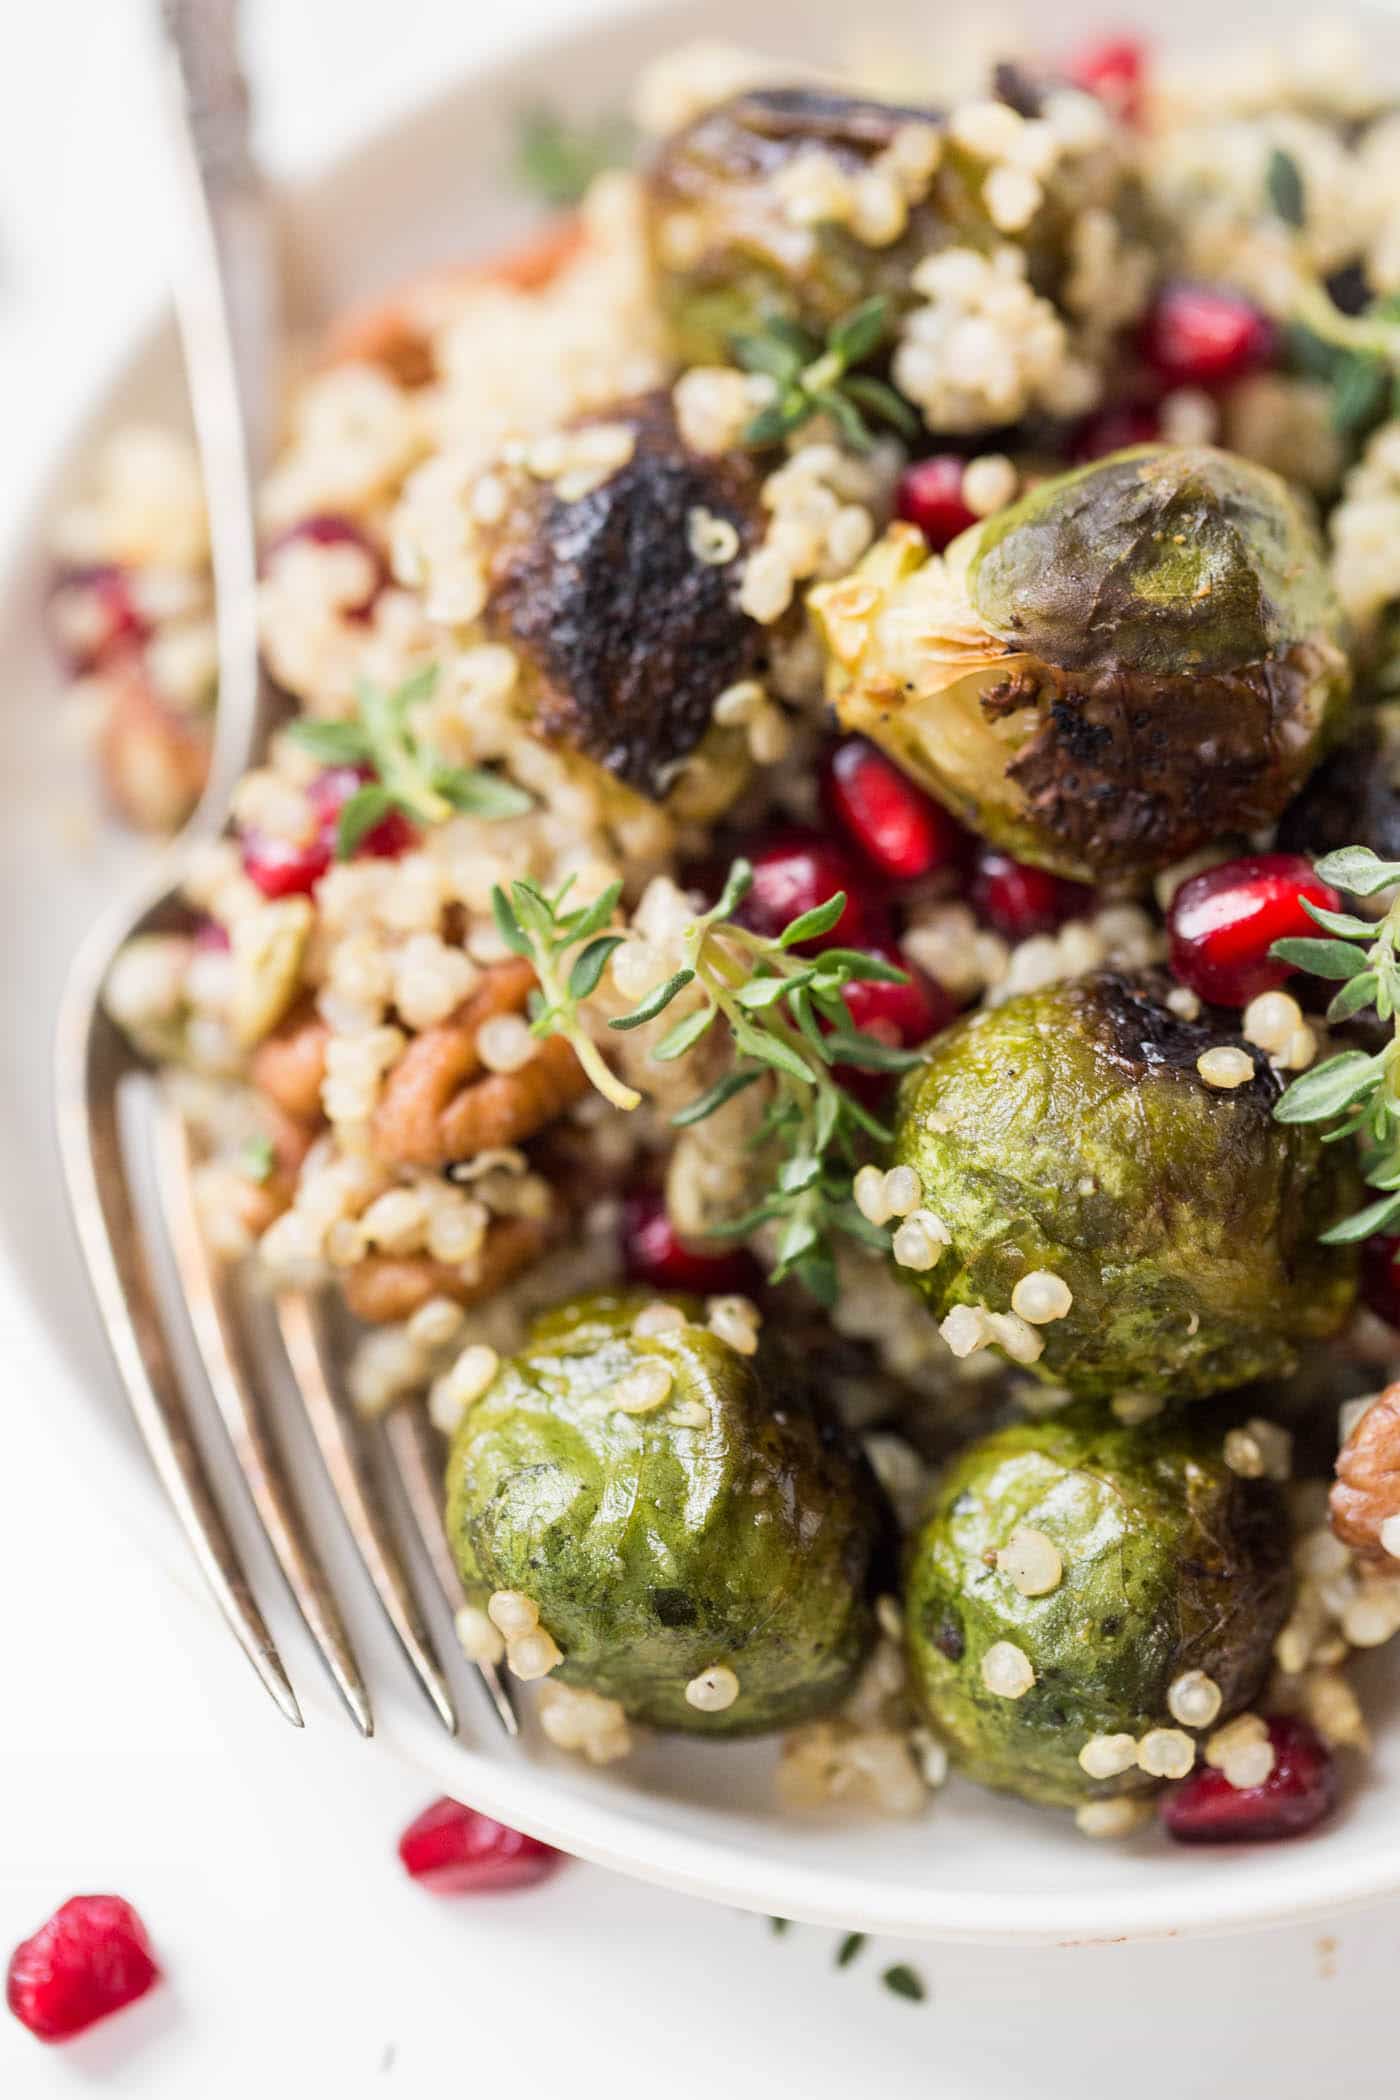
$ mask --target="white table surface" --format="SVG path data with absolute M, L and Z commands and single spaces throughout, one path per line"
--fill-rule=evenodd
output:
M 1394 1953 L 1400 1904 L 1235 1941 L 1010 1953 L 879 1944 L 837 1975 L 832 1934 L 801 1927 L 775 1939 L 764 1922 L 641 1888 L 578 1864 L 538 1891 L 495 1900 L 435 1900 L 406 1882 L 393 1851 L 399 1829 L 423 1803 L 423 1784 L 319 1714 L 295 1737 L 253 1687 L 243 1663 L 102 1509 L 98 1482 L 76 1469 L 48 1424 L 28 1313 L 0 1269 L 0 1363 L 6 1423 L 0 1472 L 0 1955 L 75 1889 L 114 1889 L 138 1904 L 156 1940 L 169 1980 L 141 2006 L 65 2050 L 44 2051 L 0 2013 L 0 2096 L 29 2100 L 110 2090 L 156 2100 L 245 2100 L 255 2081 L 266 2094 L 547 2094 L 802 2095 L 808 2100 L 850 2091 L 994 2100 L 1110 2092 L 1306 2100 L 1326 2089 L 1356 2100 L 1394 2096 Z M 139 0 L 9 0 L 0 107 L 0 541 L 73 407 L 160 292 L 164 217 L 143 109 Z M 268 155 L 278 168 L 303 167 L 471 57 L 586 7 L 586 0 L 249 0 Z M 929 2002 L 913 2007 L 879 1989 L 878 1969 L 904 1956 L 928 1979 Z

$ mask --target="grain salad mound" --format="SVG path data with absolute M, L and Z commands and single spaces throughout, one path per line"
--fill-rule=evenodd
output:
M 787 1806 L 917 1814 L 950 1769 L 1072 1812 L 1086 1836 L 1126 1836 L 1153 1810 L 1179 1839 L 1291 1833 L 1331 1809 L 1333 1756 L 1368 1741 L 1347 1658 L 1400 1631 L 1400 1477 L 1386 1442 L 1400 1354 L 1400 1109 L 1397 1098 L 1400 595 L 1400 116 L 1343 36 L 1170 67 L 1124 39 L 1076 53 L 998 51 L 971 81 L 921 49 L 889 80 L 708 46 L 669 57 L 637 83 L 631 161 L 607 166 L 624 128 L 531 117 L 522 164 L 558 211 L 511 255 L 444 264 L 335 320 L 295 386 L 260 498 L 262 651 L 286 707 L 221 836 L 191 860 L 183 930 L 133 941 L 110 973 L 107 1007 L 168 1087 L 196 1138 L 198 1205 L 212 1248 L 255 1278 L 337 1291 L 360 1336 L 344 1375 L 365 1414 L 420 1402 L 445 1440 L 465 1652 L 535 1682 L 545 1737 L 596 1764 L 623 1757 L 646 1726 L 723 1736 L 783 1729 L 775 1783 Z M 51 628 L 74 678 L 71 711 L 123 820 L 169 831 L 200 793 L 217 695 L 207 536 L 196 461 L 169 432 L 121 430 L 55 528 Z

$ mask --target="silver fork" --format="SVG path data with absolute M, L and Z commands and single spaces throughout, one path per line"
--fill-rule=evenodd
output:
M 61 1158 L 77 1234 L 120 1377 L 157 1473 L 221 1610 L 266 1688 L 288 1720 L 302 1726 L 302 1712 L 214 1491 L 160 1293 L 159 1250 L 150 1240 L 123 1126 L 143 1111 L 141 1151 L 150 1153 L 165 1252 L 173 1266 L 195 1350 L 262 1529 L 322 1658 L 360 1731 L 373 1733 L 369 1693 L 270 1422 L 270 1385 L 295 1383 L 342 1517 L 386 1615 L 430 1703 L 450 1734 L 457 1722 L 446 1679 L 377 1482 L 380 1464 L 393 1477 L 427 1562 L 452 1607 L 462 1601 L 444 1538 L 431 1435 L 417 1408 L 397 1408 L 376 1431 L 358 1421 L 342 1393 L 323 1304 L 299 1291 L 278 1294 L 269 1323 L 227 1268 L 208 1253 L 196 1217 L 189 1132 L 168 1094 L 130 1049 L 103 1006 L 103 990 L 114 958 L 132 937 L 184 924 L 179 892 L 193 851 L 226 828 L 233 788 L 255 754 L 268 717 L 258 652 L 253 484 L 271 432 L 278 303 L 270 209 L 249 146 L 249 98 L 237 59 L 238 0 L 161 0 L 164 59 L 188 245 L 175 296 L 209 512 L 219 657 L 219 700 L 208 784 L 187 829 L 131 892 L 104 914 L 80 947 L 64 990 L 55 1043 L 56 1110 Z M 513 1735 L 518 1722 L 500 1675 L 486 1666 L 479 1670 L 500 1723 Z

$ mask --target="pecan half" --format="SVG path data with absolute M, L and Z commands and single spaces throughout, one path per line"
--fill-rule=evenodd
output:
M 472 1158 L 482 1150 L 518 1144 L 540 1130 L 587 1090 L 587 1081 L 570 1046 L 560 1037 L 545 1038 L 527 1064 L 509 1074 L 486 1071 L 479 1056 L 478 1037 L 483 1024 L 495 1015 L 523 1012 L 536 977 L 528 961 L 515 957 L 487 969 L 479 985 L 454 1016 L 416 1036 L 389 1075 L 372 1122 L 375 1151 L 386 1164 L 437 1167 Z
M 1336 1477 L 1329 1500 L 1331 1527 L 1338 1538 L 1365 1559 L 1381 1562 L 1393 1560 L 1381 1543 L 1381 1528 L 1389 1518 L 1400 1515 L 1400 1381 L 1387 1386 L 1370 1405 L 1342 1447 L 1337 1459 Z
M 436 1261 L 427 1255 L 397 1256 L 376 1254 L 365 1257 L 345 1273 L 344 1299 L 353 1316 L 370 1325 L 406 1320 L 432 1297 L 445 1297 L 465 1307 L 490 1297 L 543 1252 L 551 1237 L 551 1227 L 542 1221 L 518 1218 L 496 1219 L 487 1231 L 478 1263 L 470 1277 L 458 1267 Z
M 283 1113 L 297 1123 L 314 1127 L 322 1117 L 321 1090 L 325 1075 L 329 1029 L 308 999 L 297 1006 L 258 1046 L 250 1062 L 253 1084 Z
M 135 828 L 161 833 L 174 831 L 187 818 L 203 787 L 209 762 L 209 724 L 202 718 L 182 714 L 165 704 L 138 659 L 133 658 L 102 677 L 107 704 L 98 742 L 98 763 L 104 790 L 119 815 Z

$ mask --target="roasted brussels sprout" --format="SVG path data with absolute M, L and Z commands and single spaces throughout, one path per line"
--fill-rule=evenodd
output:
M 833 695 L 844 723 L 872 735 L 976 831 L 1020 857 L 1078 879 L 1161 867 L 1221 835 L 1272 823 L 1342 728 L 1351 683 L 1340 618 L 1311 524 L 1285 482 L 1260 467 L 1210 448 L 1137 447 L 1042 484 L 1011 508 L 967 531 L 936 561 L 910 527 L 894 526 L 848 579 L 819 588 L 811 599 L 832 663 Z
M 489 633 L 515 647 L 527 667 L 524 698 L 540 733 L 575 750 L 645 797 L 659 800 L 709 732 L 714 702 L 725 688 L 763 668 L 766 632 L 737 606 L 740 562 L 763 535 L 756 470 L 746 456 L 700 457 L 681 442 L 667 393 L 624 402 L 559 434 L 560 457 L 577 442 L 584 491 L 570 489 L 568 468 L 552 479 L 524 472 L 501 477 L 510 494 L 506 513 L 487 540 L 488 598 L 483 619 Z M 621 461 L 590 473 L 589 450 L 600 432 Z M 730 735 L 735 763 L 744 740 Z
M 1248 1705 L 1262 1685 L 1289 1601 L 1289 1530 L 1281 1492 L 1270 1481 L 1240 1479 L 1222 1461 L 1220 1423 L 1165 1416 L 1128 1430 L 1095 1407 L 1081 1405 L 1052 1417 L 1018 1423 L 967 1447 L 940 1480 L 926 1521 L 909 1546 L 905 1606 L 912 1689 L 953 1754 L 973 1779 L 1042 1802 L 1065 1805 L 1151 1786 L 1154 1779 L 1134 1762 L 1095 1778 L 1078 1760 L 1092 1740 L 1179 1727 L 1167 1697 L 1178 1677 L 1200 1671 L 1218 1691 L 1220 1720 Z
M 746 92 L 704 113 L 664 144 L 647 177 L 650 236 L 661 291 L 684 362 L 724 359 L 733 338 L 780 317 L 821 334 L 868 297 L 885 296 L 897 311 L 916 302 L 910 274 L 922 256 L 952 245 L 990 252 L 1008 242 L 988 212 L 983 189 L 990 163 L 947 132 L 942 112 L 800 86 Z M 1109 146 L 1101 152 L 1102 168 L 1075 167 L 1074 196 L 1059 197 L 1053 180 L 1025 231 L 1017 236 L 1034 289 L 1053 297 L 1069 267 L 1068 235 L 1074 212 L 1087 203 L 1114 205 L 1126 188 L 1118 158 Z M 896 186 L 910 201 L 891 220 L 884 194 L 872 224 L 862 221 L 860 183 L 879 163 L 900 165 Z M 790 186 L 800 163 L 828 183 L 821 212 L 795 207 Z
M 497 1590 L 523 1591 L 563 1653 L 558 1678 L 620 1701 L 630 1716 L 660 1727 L 734 1736 L 778 1728 L 827 1712 L 847 1693 L 872 1640 L 872 1591 L 883 1548 L 884 1508 L 872 1474 L 819 1406 L 798 1371 L 765 1336 L 756 1355 L 744 1355 L 707 1327 L 699 1300 L 670 1298 L 685 1323 L 657 1332 L 650 1293 L 627 1291 L 566 1303 L 537 1320 L 521 1353 L 502 1367 L 486 1394 L 468 1410 L 452 1445 L 448 1475 L 448 1529 L 463 1582 L 480 1603 Z M 731 1704 L 707 1711 L 686 1688 L 715 1668 L 734 1673 L 738 1688 Z
M 1344 1146 L 1323 1146 L 1314 1128 L 1271 1119 L 1283 1084 L 1262 1056 L 1209 1015 L 1187 1021 L 1165 1005 L 1167 980 L 1103 972 L 981 1009 L 941 1036 L 900 1087 L 892 1157 L 917 1171 L 924 1205 L 949 1237 L 934 1267 L 909 1274 L 941 1319 L 955 1306 L 976 1307 L 1003 1323 L 1021 1278 L 1046 1271 L 1073 1294 L 1069 1310 L 1032 1330 L 1043 1346 L 1034 1372 L 1087 1397 L 1131 1388 L 1188 1399 L 1289 1369 L 1297 1343 L 1337 1331 L 1355 1297 L 1355 1256 L 1317 1240 L 1355 1202 L 1355 1170 Z M 1253 1063 L 1244 1084 L 1209 1084 L 1197 1067 L 1202 1054 L 1229 1043 Z M 1013 1356 L 1027 1334 L 1019 1320 L 1009 1329 Z M 1005 1342 L 1009 1330 L 994 1325 L 985 1339 Z

